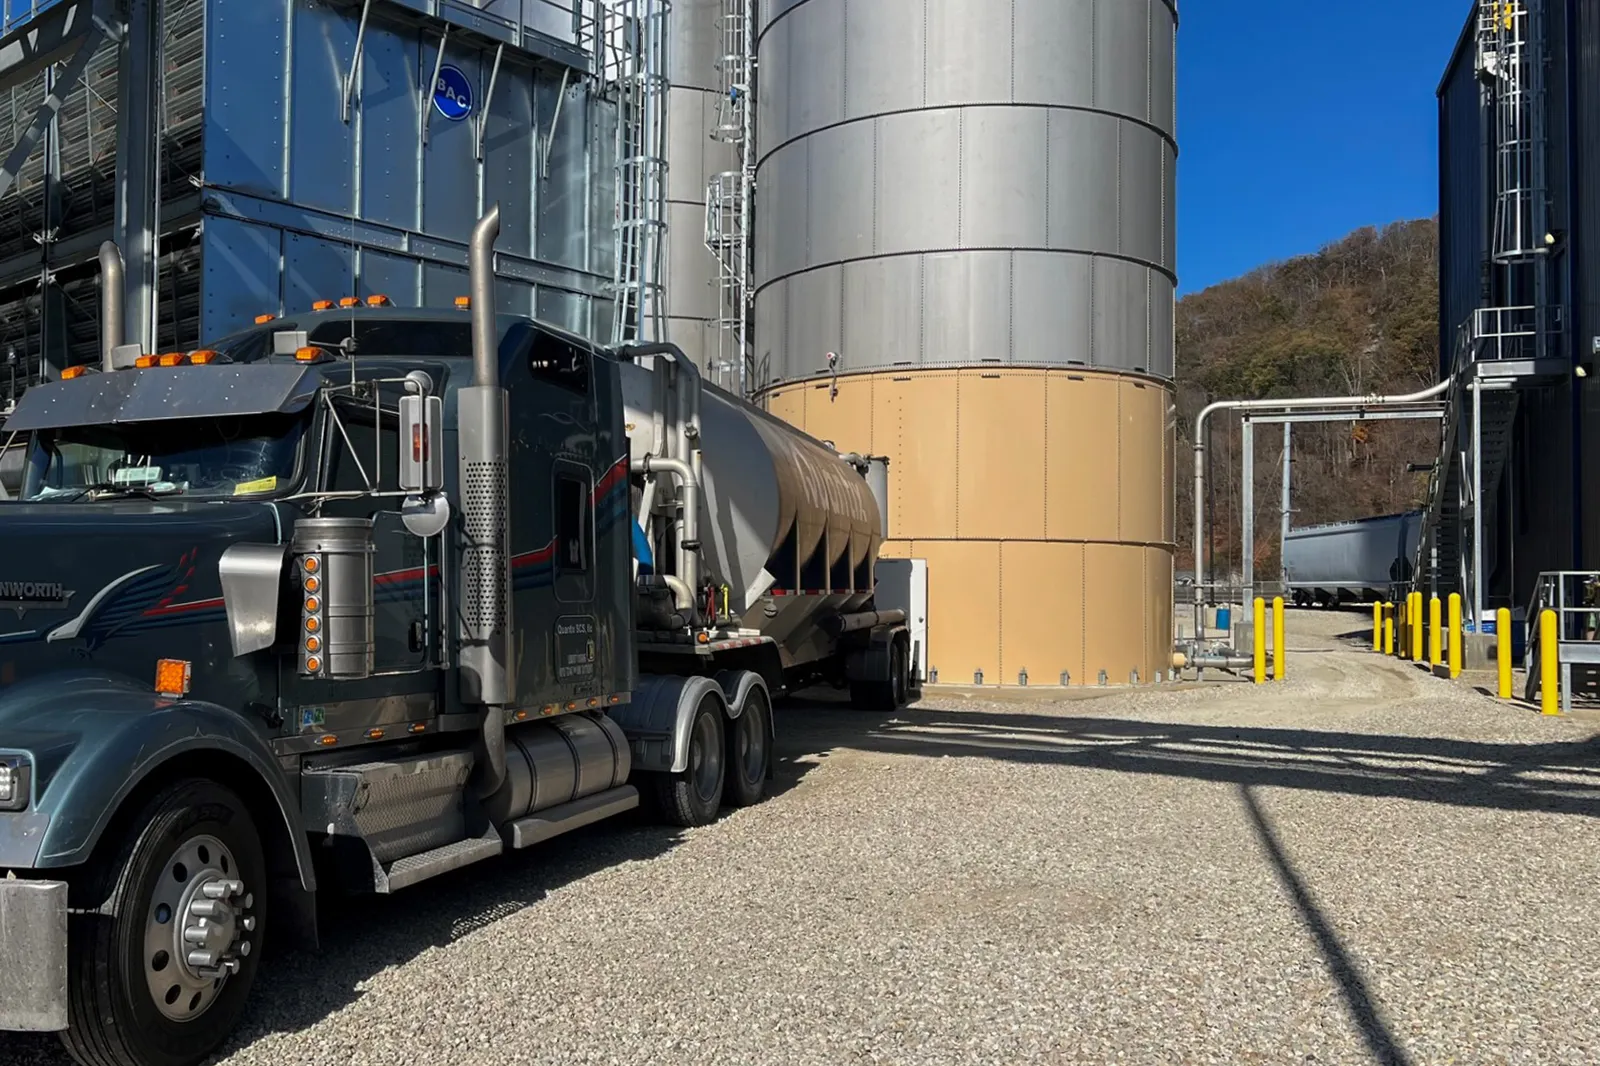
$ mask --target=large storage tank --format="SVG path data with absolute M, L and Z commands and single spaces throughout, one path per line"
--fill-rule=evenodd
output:
M 666 263 L 667 338 L 677 344 L 712 380 L 719 380 L 715 363 L 718 346 L 716 333 L 721 316 L 717 261 L 705 243 L 706 189 L 713 175 L 738 169 L 738 154 L 730 145 L 714 138 L 719 108 L 718 66 L 723 48 L 721 22 L 724 0 L 673 0 L 668 20 L 668 153 Z
M 1074 684 L 1144 680 L 1170 669 L 1173 541 L 1174 67 L 1177 14 L 1173 0 L 786 0 L 762 6 L 759 45 L 755 356 L 769 410 L 843 449 L 892 459 L 888 554 L 929 561 L 929 665 L 949 682 L 1055 683 L 1066 672 Z

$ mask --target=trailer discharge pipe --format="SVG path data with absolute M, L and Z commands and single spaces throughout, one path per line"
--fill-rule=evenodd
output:
M 1194 621 L 1196 638 L 1201 634 L 1205 594 L 1203 579 L 1203 549 L 1205 542 L 1205 483 L 1206 423 L 1212 414 L 1219 411 L 1286 411 L 1311 408 L 1348 408 L 1353 410 L 1425 402 L 1443 395 L 1451 385 L 1451 378 L 1412 394 L 1218 401 L 1207 405 L 1197 414 L 1194 430 L 1194 522 L 1193 537 L 1194 565 Z
M 508 513 L 509 472 L 508 461 L 509 422 L 507 394 L 500 381 L 493 267 L 494 243 L 501 228 L 498 202 L 474 225 L 469 246 L 473 383 L 458 392 L 461 503 L 465 536 L 462 564 L 462 602 L 460 612 L 460 670 L 463 702 L 482 706 L 479 775 L 474 788 L 483 797 L 498 792 L 506 780 L 505 710 L 515 699 L 514 665 L 510 657 L 512 614 Z
M 115 242 L 107 240 L 99 247 L 99 259 L 101 278 L 100 309 L 101 324 L 102 372 L 113 371 L 113 351 L 125 341 L 125 307 L 124 262 L 119 248 Z
M 700 546 L 698 530 L 700 485 L 696 470 L 690 463 L 677 459 L 647 456 L 632 463 L 630 468 L 634 474 L 653 475 L 659 472 L 676 476 L 681 486 L 682 526 L 677 548 L 677 575 L 691 592 L 699 587 L 698 551 Z

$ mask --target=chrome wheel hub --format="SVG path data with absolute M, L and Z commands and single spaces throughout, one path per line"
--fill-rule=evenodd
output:
M 149 989 L 158 1011 L 174 1021 L 191 1021 L 210 1007 L 229 976 L 239 971 L 242 959 L 250 955 L 256 920 L 251 914 L 255 899 L 239 878 L 236 859 L 222 842 L 212 836 L 196 836 L 182 843 L 167 860 L 148 905 L 144 951 L 144 965 Z

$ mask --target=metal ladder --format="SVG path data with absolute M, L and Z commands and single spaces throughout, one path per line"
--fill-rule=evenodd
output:
M 669 0 L 615 0 L 616 27 L 607 35 L 603 77 L 618 106 L 616 145 L 615 255 L 613 277 L 609 289 L 613 299 L 612 344 L 652 339 L 664 335 L 665 299 L 662 262 L 666 224 L 665 201 L 667 165 L 665 152 L 667 84 L 665 54 Z
M 740 169 L 715 174 L 707 181 L 705 243 L 718 262 L 718 296 L 717 341 L 714 365 L 717 382 L 742 396 L 750 395 L 754 376 L 749 357 L 752 277 L 750 254 L 751 215 L 754 186 L 753 85 L 755 76 L 753 0 L 725 0 L 718 24 L 722 35 L 722 50 L 717 64 L 720 82 L 718 115 L 713 137 L 740 149 Z
M 1545 253 L 1544 196 L 1541 65 L 1535 52 L 1529 0 L 1485 0 L 1480 4 L 1478 20 L 1479 70 L 1494 90 L 1493 117 L 1496 190 L 1491 251 L 1496 263 L 1514 263 Z

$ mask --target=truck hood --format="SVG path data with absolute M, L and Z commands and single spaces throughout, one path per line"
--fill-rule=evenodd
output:
M 8 504 L 0 507 L 0 685 L 68 660 L 82 666 L 87 658 L 111 669 L 126 665 L 142 676 L 161 652 L 142 648 L 139 636 L 172 626 L 225 622 L 217 562 L 224 548 L 238 541 L 279 543 L 279 517 L 273 504 L 129 500 L 94 504 Z

